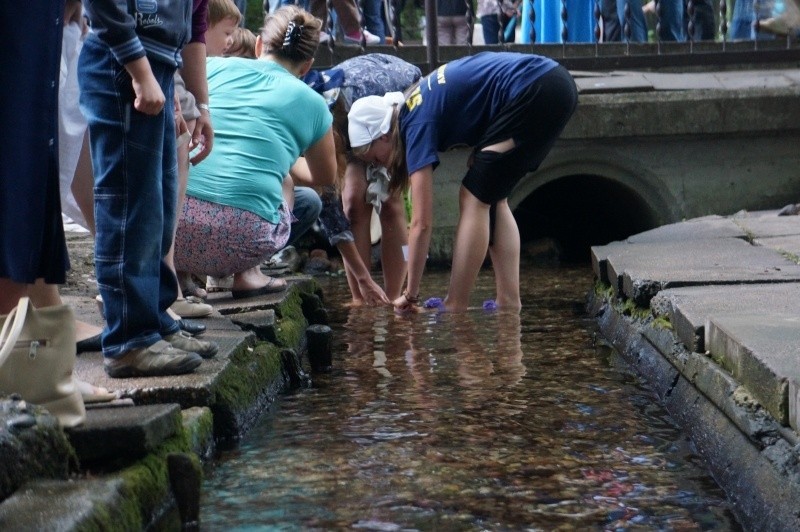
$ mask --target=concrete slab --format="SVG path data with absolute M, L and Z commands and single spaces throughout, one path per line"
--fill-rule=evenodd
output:
M 794 86 L 793 80 L 786 76 L 780 71 L 745 71 L 738 72 L 732 71 L 716 73 L 716 77 L 725 89 L 732 90 L 736 90 L 760 88 L 780 88 Z
M 653 296 L 663 289 L 684 286 L 781 282 L 800 282 L 800 267 L 771 249 L 755 246 L 736 238 L 673 242 L 608 244 L 614 248 L 607 250 L 607 275 L 613 287 L 620 293 L 642 307 L 648 307 Z
M 696 90 L 723 89 L 724 86 L 714 75 L 706 73 L 647 73 L 643 75 L 653 86 L 655 90 Z
M 789 380 L 789 394 L 788 398 L 789 408 L 789 425 L 797 431 L 800 426 L 800 381 L 791 377 Z
M 706 345 L 712 357 L 750 391 L 755 399 L 782 424 L 787 425 L 792 422 L 792 428 L 798 431 L 797 420 L 789 420 L 789 381 L 800 381 L 800 314 L 786 314 L 715 316 L 710 317 L 706 325 Z M 797 412 L 798 404 L 792 406 L 792 412 Z
M 678 339 L 691 351 L 702 353 L 706 352 L 705 341 L 705 323 L 711 315 L 764 314 L 775 313 L 800 314 L 800 283 L 769 283 L 764 284 L 700 286 L 668 289 L 660 291 L 651 301 L 651 309 L 657 314 L 668 316 Z
M 710 216 L 666 225 L 628 237 L 626 241 L 630 243 L 647 243 L 695 240 L 727 238 L 739 238 L 744 239 L 748 234 L 731 219 L 718 216 Z
M 98 352 L 84 353 L 78 356 L 74 372 L 80 379 L 119 393 L 124 397 L 132 398 L 137 404 L 144 403 L 171 402 L 180 403 L 183 407 L 196 406 L 210 406 L 214 395 L 213 389 L 218 375 L 224 371 L 230 363 L 231 354 L 244 345 L 251 345 L 255 343 L 255 335 L 251 332 L 237 330 L 210 329 L 201 337 L 219 343 L 219 353 L 213 358 L 205 361 L 192 373 L 184 375 L 161 377 L 149 377 L 118 379 L 110 378 L 104 371 L 102 354 Z
M 622 244 L 619 242 L 615 242 L 605 245 L 591 246 L 591 254 L 592 266 L 595 277 L 603 283 L 610 284 L 610 280 L 608 276 L 607 265 L 609 252 L 616 249 L 617 245 Z
M 73 480 L 64 481 L 46 480 L 28 483 L 0 505 L 0 530 L 33 531 L 61 531 L 100 528 L 97 521 L 92 522 L 91 518 L 98 507 L 110 511 L 106 523 L 115 523 L 122 529 L 125 523 L 130 523 L 129 517 L 124 514 L 126 499 L 130 499 L 130 494 L 124 493 L 122 479 L 115 477 L 110 479 L 102 478 L 84 478 L 77 482 Z
M 135 460 L 154 450 L 168 438 L 177 433 L 180 428 L 182 420 L 180 407 L 176 404 L 156 404 L 152 405 L 97 408 L 88 409 L 86 422 L 78 427 L 66 430 L 69 439 L 83 467 L 103 461 L 107 463 L 128 462 Z
M 746 218 L 738 217 L 734 219 L 735 223 L 745 231 L 753 238 L 760 238 L 782 236 L 800 236 L 800 216 L 779 216 L 771 214 L 769 215 L 755 216 Z
M 793 255 L 787 258 L 796 262 L 800 259 L 800 236 L 796 236 L 791 236 L 759 238 L 755 239 L 754 244 L 773 249 L 779 253 Z
M 579 93 L 590 94 L 653 91 L 653 84 L 641 73 L 628 73 L 628 74 L 597 77 L 586 77 L 575 79 Z

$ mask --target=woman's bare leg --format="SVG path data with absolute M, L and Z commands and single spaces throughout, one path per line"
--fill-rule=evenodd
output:
M 450 282 L 445 305 L 448 310 L 455 311 L 465 310 L 469 303 L 469 297 L 487 253 L 489 238 L 489 205 L 482 202 L 461 185 L 459 196 L 460 214 L 455 237 Z
M 189 165 L 189 153 L 190 151 L 188 142 L 180 142 L 177 147 L 178 175 L 178 183 L 175 225 L 173 229 L 173 235 L 172 244 L 165 258 L 165 261 L 178 278 L 178 282 L 177 299 L 183 299 L 183 295 L 180 281 L 191 275 L 186 273 L 176 271 L 174 263 L 174 256 L 175 236 L 177 231 L 178 219 L 182 212 L 188 183 Z M 194 119 L 186 123 L 189 132 L 193 131 L 196 123 Z
M 89 150 L 88 133 L 87 129 L 83 142 L 74 177 L 71 186 L 71 191 L 92 235 L 95 235 L 94 204 L 93 190 L 94 180 L 91 158 Z
M 400 297 L 407 272 L 407 267 L 402 248 L 408 244 L 408 234 L 405 210 L 402 197 L 398 194 L 394 194 L 382 204 L 380 218 L 382 231 L 381 244 L 381 262 L 384 279 L 385 291 L 390 300 Z
M 29 290 L 32 285 L 21 283 L 19 283 L 7 278 L 0 278 L 0 314 L 3 315 L 7 314 L 18 305 L 19 298 L 29 296 Z
M 520 239 L 518 227 L 506 199 L 497 203 L 496 212 L 493 243 L 489 248 L 490 255 L 494 271 L 497 294 L 496 300 L 499 309 L 514 311 L 519 311 L 521 307 L 519 277 L 520 249 Z
M 33 285 L 30 285 L 29 296 L 35 308 L 40 308 L 63 305 L 63 301 L 60 296 L 58 285 L 44 283 L 43 279 L 37 279 Z M 94 325 L 76 319 L 76 342 L 102 333 L 102 329 Z

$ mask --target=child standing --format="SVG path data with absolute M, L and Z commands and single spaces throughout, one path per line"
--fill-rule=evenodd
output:
M 157 0 L 86 0 L 85 7 L 93 30 L 86 40 L 79 60 L 80 102 L 89 127 L 95 187 L 96 234 L 95 247 L 96 272 L 107 325 L 102 338 L 105 370 L 112 377 L 172 375 L 190 372 L 199 366 L 203 357 L 215 356 L 217 345 L 179 334 L 179 324 L 166 312 L 177 296 L 177 279 L 164 259 L 172 243 L 177 197 L 176 130 L 173 109 L 173 75 L 182 64 L 181 50 L 190 39 L 203 38 L 206 24 L 206 0 L 161 1 Z

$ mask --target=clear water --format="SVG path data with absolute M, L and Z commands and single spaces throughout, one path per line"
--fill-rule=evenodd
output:
M 520 316 L 482 310 L 480 303 L 493 296 L 491 272 L 481 273 L 473 311 L 458 315 L 429 313 L 399 317 L 387 309 L 345 309 L 349 294 L 343 278 L 321 279 L 334 330 L 334 371 L 314 377 L 314 387 L 282 397 L 235 451 L 226 452 L 204 483 L 201 522 L 207 530 L 308 530 L 351 529 L 378 530 L 549 530 L 561 529 L 634 530 L 739 530 L 723 493 L 704 468 L 704 464 L 649 391 L 624 366 L 609 349 L 595 346 L 593 322 L 583 313 L 583 302 L 593 280 L 587 268 L 523 270 L 524 308 Z M 448 280 L 447 273 L 428 272 L 422 294 L 443 296 Z

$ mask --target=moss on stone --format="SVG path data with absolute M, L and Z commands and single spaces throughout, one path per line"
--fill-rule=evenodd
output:
M 269 342 L 259 342 L 254 347 L 239 350 L 233 359 L 235 363 L 230 365 L 220 377 L 219 386 L 217 387 L 218 401 L 226 404 L 228 408 L 234 411 L 246 409 L 252 406 L 264 388 L 274 381 L 282 378 L 282 371 L 280 347 Z
M 119 496 L 111 508 L 98 504 L 92 505 L 92 513 L 75 529 L 81 532 L 97 532 L 107 530 L 144 530 L 163 509 L 165 503 L 171 499 L 169 475 L 167 465 L 167 455 L 176 452 L 187 453 L 194 456 L 191 450 L 187 431 L 181 429 L 177 434 L 167 440 L 153 452 L 137 462 L 115 474 L 121 481 Z
M 286 298 L 276 307 L 276 324 L 275 328 L 277 341 L 277 344 L 282 347 L 296 348 L 302 344 L 305 330 L 308 325 L 306 318 L 303 313 L 301 290 L 305 292 L 313 291 L 316 281 L 308 286 L 294 286 L 290 291 Z

